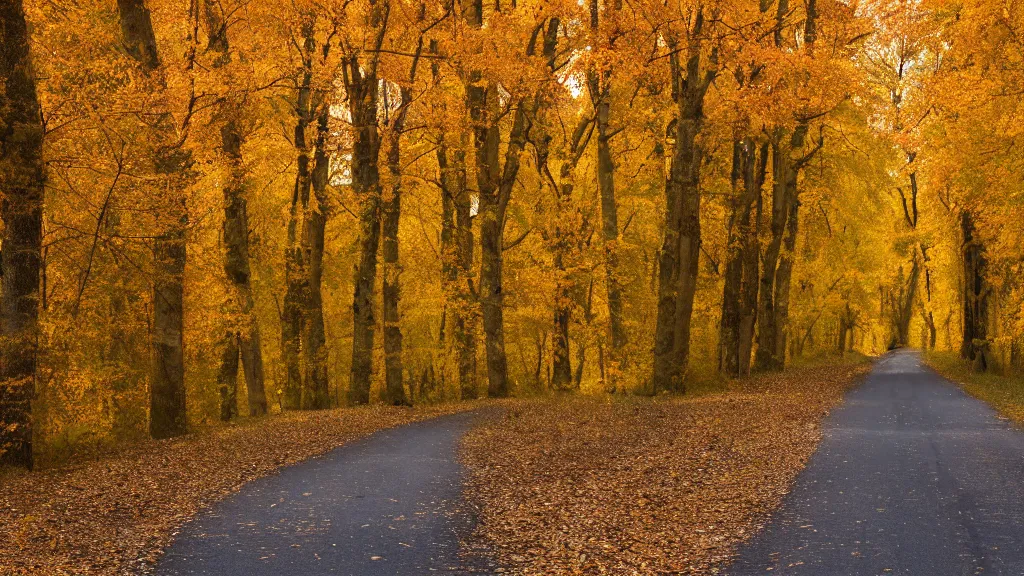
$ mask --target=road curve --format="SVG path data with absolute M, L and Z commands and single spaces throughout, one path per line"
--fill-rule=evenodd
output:
M 844 404 L 826 419 L 823 441 L 780 508 L 762 532 L 740 550 L 737 561 L 724 573 L 737 576 L 771 573 L 798 576 L 857 576 L 906 575 L 911 576 L 1024 575 L 1024 433 L 999 418 L 988 405 L 971 397 L 921 364 L 919 354 L 900 350 L 881 359 L 863 385 L 847 394 Z
M 227 576 L 273 576 L 461 574 L 486 572 L 468 565 L 460 554 L 460 540 L 473 527 L 474 518 L 461 499 L 463 470 L 456 457 L 459 440 L 474 416 L 463 413 L 382 431 L 305 462 L 282 469 L 280 473 L 247 483 L 239 492 L 218 503 L 185 526 L 157 564 L 155 574 L 162 576 L 208 575 Z

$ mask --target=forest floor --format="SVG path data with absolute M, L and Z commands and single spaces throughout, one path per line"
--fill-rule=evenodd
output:
M 475 404 L 459 403 L 409 409 L 380 406 L 288 413 L 231 426 L 208 429 L 173 440 L 140 442 L 113 454 L 31 473 L 8 473 L 0 478 L 0 575 L 33 574 L 137 574 L 152 564 L 180 526 L 205 507 L 238 490 L 245 483 L 380 430 L 472 408 Z
M 926 363 L 944 377 L 957 383 L 969 394 L 990 404 L 998 410 L 1001 415 L 1010 419 L 1018 424 L 1024 424 L 1024 375 L 1003 375 L 990 372 L 980 373 L 974 371 L 970 363 L 963 360 L 955 350 L 949 351 L 930 351 L 925 356 Z
M 510 573 L 528 575 L 581 574 L 711 574 L 759 527 L 783 498 L 821 439 L 820 422 L 871 366 L 861 357 L 842 364 L 804 367 L 726 384 L 724 391 L 682 398 L 589 397 L 585 396 L 511 401 L 468 433 L 463 444 L 463 459 L 470 469 L 469 498 L 481 513 L 476 535 Z

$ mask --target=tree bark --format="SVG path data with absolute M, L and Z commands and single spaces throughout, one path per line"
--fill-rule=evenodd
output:
M 988 369 L 988 338 L 987 334 L 989 289 L 985 277 L 987 262 L 983 243 L 977 238 L 973 213 L 966 209 L 961 212 L 962 256 L 964 287 L 962 296 L 963 316 L 963 325 L 961 349 L 961 356 L 965 359 L 971 361 L 976 371 L 983 372 Z
M 755 319 L 759 248 L 758 236 L 761 196 L 767 161 L 767 144 L 759 146 L 750 138 L 743 138 L 734 143 L 733 167 L 732 176 L 734 200 L 731 211 L 728 232 L 728 257 L 725 268 L 720 331 L 719 371 L 728 376 L 735 377 L 746 375 L 749 370 Z
M 383 304 L 385 369 L 385 387 L 381 398 L 386 404 L 397 405 L 411 404 L 404 390 L 402 360 L 402 335 L 400 327 L 400 287 L 399 242 L 398 238 L 401 204 L 401 138 L 409 105 L 411 101 L 411 90 L 404 86 L 400 91 L 401 99 L 389 132 L 388 167 L 392 181 L 390 195 L 383 201 L 383 285 L 382 290 Z M 422 45 L 422 36 L 411 70 L 411 79 L 414 80 L 416 67 Z
M 453 340 L 457 355 L 460 396 L 463 400 L 476 399 L 479 395 L 476 376 L 476 304 L 470 286 L 472 277 L 473 239 L 470 196 L 468 191 L 464 149 L 460 146 L 454 151 L 452 166 L 448 162 L 448 150 L 443 133 L 436 153 L 440 173 L 442 204 L 442 232 L 441 236 L 443 289 L 448 303 L 446 307 L 453 319 Z
M 594 107 L 597 132 L 597 180 L 600 197 L 602 220 L 602 238 L 604 242 L 604 259 L 612 361 L 620 364 L 606 383 L 606 390 L 613 394 L 618 387 L 617 375 L 625 359 L 622 354 L 627 338 L 623 318 L 622 286 L 618 274 L 618 246 L 619 236 L 615 187 L 615 166 L 611 153 L 610 141 L 613 134 L 610 128 L 611 109 L 610 96 L 611 89 L 610 70 L 602 74 L 592 66 L 587 72 L 590 95 Z M 598 0 L 590 0 L 591 26 L 592 33 L 597 34 L 600 14 Z
M 322 294 L 322 273 L 326 223 L 329 216 L 327 194 L 330 160 L 326 149 L 329 118 L 329 104 L 323 94 L 319 94 L 317 105 L 317 135 L 315 143 L 314 162 L 310 177 L 310 183 L 315 203 L 307 208 L 302 247 L 307 278 L 302 341 L 302 349 L 305 362 L 303 408 L 314 409 L 328 408 L 331 403 L 328 376 L 328 350 L 326 349 Z
M 794 189 L 790 194 L 791 199 L 786 228 L 786 235 L 783 243 L 784 249 L 780 256 L 776 279 L 775 307 L 776 317 L 775 322 L 776 334 L 775 341 L 776 345 L 775 356 L 781 363 L 780 367 L 785 364 L 789 331 L 789 304 L 792 273 L 795 256 L 795 250 L 798 231 L 798 219 L 800 202 Z
M 2 240 L 2 287 L 0 291 L 0 465 L 9 464 L 31 469 L 33 465 L 32 438 L 32 404 L 37 360 L 43 201 L 46 176 L 43 154 L 44 130 L 30 54 L 30 37 L 21 0 L 7 1 L 0 8 L 0 29 L 4 30 L 0 44 L 0 78 L 3 82 L 4 105 L 0 107 L 0 172 L 3 176 L 3 198 L 0 211 L 4 225 Z
M 672 81 L 672 95 L 677 108 L 677 116 L 668 130 L 675 141 L 670 160 L 669 174 L 665 184 L 666 198 L 665 232 L 659 260 L 658 307 L 655 331 L 654 362 L 651 391 L 655 394 L 664 391 L 684 393 L 683 379 L 689 356 L 690 325 L 699 259 L 700 243 L 700 170 L 704 154 L 696 142 L 704 121 L 703 103 L 705 95 L 716 73 L 714 58 L 703 66 L 700 40 L 690 40 L 684 69 L 674 43 L 669 44 Z M 699 39 L 704 20 L 702 12 L 698 12 L 693 37 Z
M 169 193 L 164 211 L 168 219 L 167 229 L 154 239 L 153 320 L 151 340 L 153 363 L 150 387 L 150 433 L 156 439 L 180 435 L 186 433 L 186 404 L 184 378 L 183 305 L 184 292 L 183 279 L 187 257 L 185 231 L 188 221 L 184 193 L 191 180 L 192 156 L 177 136 L 173 120 L 167 110 L 159 110 L 153 147 L 154 172 L 166 182 Z M 141 70 L 155 85 L 155 89 L 163 93 L 166 89 L 149 9 L 143 0 L 117 0 L 123 44 L 126 51 L 139 65 Z
M 352 170 L 353 189 L 360 198 L 360 232 L 359 247 L 360 257 L 355 271 L 353 306 L 353 349 L 350 387 L 348 397 L 349 404 L 365 404 L 369 402 L 373 365 L 373 346 L 375 331 L 374 301 L 377 270 L 377 252 L 379 248 L 381 232 L 381 192 L 379 166 L 380 139 L 378 125 L 378 86 L 377 63 L 387 24 L 388 4 L 375 3 L 370 18 L 372 26 L 377 29 L 376 44 L 378 49 L 364 65 L 355 54 L 347 57 L 344 69 L 349 105 L 355 137 L 353 145 Z
M 312 121 L 312 60 L 316 45 L 314 34 L 315 16 L 303 13 L 302 31 L 303 41 L 302 57 L 303 67 L 298 89 L 296 94 L 294 140 L 297 157 L 297 169 L 290 208 L 285 251 L 285 291 L 281 322 L 282 359 L 285 371 L 282 405 L 286 409 L 300 409 L 302 405 L 304 376 L 301 363 L 302 337 L 309 289 L 307 273 L 300 236 L 303 231 L 305 217 L 308 211 L 311 186 L 310 149 L 307 131 Z
M 237 335 L 231 334 L 226 338 L 221 372 L 227 378 L 226 370 L 235 369 L 229 380 L 232 385 L 237 381 L 238 353 L 242 354 L 241 362 L 244 376 L 246 380 L 249 416 L 265 415 L 267 410 L 259 326 L 254 309 L 249 252 L 249 232 L 245 178 L 246 174 L 241 149 L 244 139 L 238 116 L 244 103 L 240 98 L 234 97 L 225 101 L 218 113 L 221 123 L 221 153 L 230 167 L 230 177 L 224 188 L 224 212 L 223 235 L 226 248 L 224 270 L 234 289 L 234 306 L 242 320 L 243 327 Z M 208 0 L 205 4 L 210 49 L 220 53 L 214 64 L 217 68 L 231 61 L 226 22 L 218 5 Z M 222 407 L 222 415 L 237 415 L 237 406 L 226 410 Z M 222 393 L 222 398 L 234 403 L 236 394 L 226 395 Z M 235 350 L 235 358 L 227 358 L 230 350 Z

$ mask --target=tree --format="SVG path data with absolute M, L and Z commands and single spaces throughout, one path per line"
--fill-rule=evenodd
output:
M 671 94 L 676 111 L 667 135 L 672 144 L 669 172 L 665 185 L 666 204 L 664 237 L 659 257 L 658 310 L 655 333 L 652 393 L 664 391 L 684 392 L 683 378 L 689 358 L 690 342 L 690 326 L 700 253 L 700 170 L 705 154 L 696 142 L 704 123 L 704 99 L 717 73 L 717 50 L 705 55 L 701 49 L 706 32 L 704 9 L 699 5 L 683 37 L 669 36 L 666 44 L 669 51 Z
M 3 223 L 0 301 L 0 463 L 33 468 L 32 434 L 32 402 L 36 378 L 44 188 L 47 181 L 43 153 L 44 130 L 30 52 L 30 38 L 21 0 L 4 3 L 0 10 L 0 28 L 4 31 L 0 49 L 0 76 L 3 80 L 3 98 L 0 102 L 0 190 L 2 197 L 0 213 Z
M 164 200 L 165 230 L 158 233 L 153 242 L 153 324 L 151 340 L 153 363 L 150 385 L 150 433 L 155 438 L 165 438 L 184 434 L 186 430 L 183 299 L 184 295 L 183 277 L 186 265 L 186 229 L 188 222 L 184 193 L 193 180 L 191 151 L 184 147 L 190 116 L 180 126 L 176 126 L 166 99 L 166 86 L 149 9 L 143 0 L 118 0 L 122 39 L 127 54 L 135 61 L 144 77 L 165 100 L 157 104 L 151 155 L 152 169 L 161 184 L 171 191 Z

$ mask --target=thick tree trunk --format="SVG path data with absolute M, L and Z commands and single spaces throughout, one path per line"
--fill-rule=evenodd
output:
M 229 99 L 221 107 L 219 115 L 221 122 L 221 151 L 230 168 L 230 177 L 224 188 L 224 213 L 223 236 L 226 249 L 224 267 L 227 277 L 234 287 L 234 307 L 242 318 L 243 327 L 237 336 L 229 335 L 227 339 L 238 341 L 226 344 L 221 370 L 223 377 L 227 378 L 227 371 L 234 367 L 234 373 L 230 377 L 232 394 L 221 394 L 229 402 L 235 402 L 234 385 L 237 381 L 238 355 L 241 351 L 243 373 L 246 380 L 249 416 L 258 416 L 267 413 L 267 407 L 258 320 L 255 316 L 249 257 L 249 231 L 245 182 L 245 170 L 241 150 L 243 135 L 239 126 L 238 115 L 243 103 L 235 99 Z M 210 48 L 222 54 L 214 63 L 218 67 L 230 61 L 227 27 L 218 5 L 208 0 L 205 4 Z M 222 416 L 237 414 L 237 407 L 222 408 Z M 235 358 L 228 358 L 229 350 L 235 350 Z
M 354 55 L 347 64 L 348 95 L 355 138 L 353 148 L 352 171 L 353 189 L 360 198 L 359 249 L 360 257 L 355 271 L 353 307 L 353 348 L 350 388 L 348 398 L 349 404 L 364 404 L 369 402 L 373 365 L 373 346 L 375 331 L 374 298 L 377 269 L 377 254 L 381 236 L 380 215 L 381 193 L 378 162 L 380 147 L 377 113 L 378 85 L 375 66 L 364 68 Z
M 723 294 L 720 318 L 718 370 L 724 375 L 734 377 L 739 375 L 740 293 L 742 283 L 743 265 L 743 255 L 740 240 L 742 233 L 739 226 L 745 198 L 743 182 L 745 140 L 736 140 L 733 144 L 732 167 L 731 174 L 732 196 L 730 200 L 730 212 L 727 230 L 726 263 L 723 275 Z
M 963 325 L 961 355 L 964 359 L 971 361 L 975 370 L 981 372 L 986 371 L 988 367 L 988 338 L 987 334 L 989 289 L 985 277 L 987 262 L 984 246 L 976 234 L 973 212 L 965 210 L 961 213 L 962 253 L 962 260 L 964 284 L 962 297 L 963 315 Z
M 156 132 L 153 145 L 154 172 L 163 179 L 170 194 L 166 199 L 167 230 L 154 239 L 153 319 L 151 341 L 153 360 L 150 388 L 150 433 L 155 438 L 166 438 L 186 433 L 183 330 L 183 278 L 187 259 L 185 230 L 188 220 L 183 192 L 189 185 L 192 156 L 178 140 L 173 120 L 165 110 L 161 110 L 154 128 Z M 162 92 L 166 89 L 150 14 L 144 0 L 118 0 L 123 45 L 127 53 L 138 62 L 142 71 L 155 85 L 155 89 Z
M 507 362 L 504 343 L 502 276 L 502 216 L 499 212 L 500 206 L 499 167 L 498 96 L 496 87 L 470 86 L 469 97 L 475 137 L 476 151 L 475 156 L 478 182 L 481 249 L 480 296 L 485 342 L 489 397 L 506 397 L 509 393 L 507 377 Z M 510 141 L 509 150 L 518 152 L 522 148 L 521 143 L 516 149 Z M 522 124 L 521 112 L 516 113 L 516 123 Z
M 46 178 L 43 150 L 44 131 L 30 55 L 30 39 L 21 0 L 11 0 L 0 5 L 0 78 L 3 82 L 4 105 L 0 107 L 0 170 L 3 176 L 0 210 L 4 226 L 2 241 L 2 287 L 0 291 L 0 463 L 32 468 L 32 403 L 37 359 L 43 200 Z
M 742 280 L 740 292 L 740 322 L 738 338 L 738 375 L 745 376 L 750 374 L 757 315 L 758 292 L 760 285 L 759 273 L 761 256 L 761 244 L 760 239 L 762 223 L 763 191 L 769 155 L 769 144 L 765 141 L 760 147 L 754 178 L 755 190 L 751 192 L 755 199 L 753 209 L 752 222 L 748 222 L 746 233 L 742 238 L 743 266 Z
M 564 264 L 564 247 L 555 247 L 556 252 L 554 262 L 555 272 L 558 276 L 554 299 L 553 327 L 552 340 L 552 367 L 551 386 L 553 390 L 564 391 L 570 390 L 574 387 L 569 344 L 569 326 L 571 319 L 571 297 L 569 293 L 569 280 L 566 276 L 566 272 Z M 564 242 L 565 238 L 556 238 L 556 242 Z
M 184 377 L 183 320 L 183 302 L 184 294 L 183 279 L 186 262 L 186 249 L 184 228 L 188 223 L 183 199 L 176 207 L 177 224 L 172 223 L 173 229 L 157 237 L 154 243 L 154 273 L 152 345 L 154 364 L 151 382 L 150 433 L 155 438 L 166 438 L 184 434 L 186 430 L 186 405 Z M 169 175 L 184 171 L 184 166 L 159 171 Z
M 666 210 L 664 238 L 659 260 L 658 309 L 655 331 L 654 360 L 651 391 L 656 394 L 662 391 L 684 392 L 683 380 L 689 356 L 690 324 L 698 269 L 700 245 L 699 193 L 700 171 L 703 154 L 696 141 L 702 126 L 704 97 L 715 73 L 714 68 L 702 72 L 700 43 L 695 42 L 690 45 L 684 71 L 674 48 L 670 58 L 672 74 L 672 92 L 677 108 L 677 116 L 670 127 L 670 136 L 675 139 L 666 186 Z M 695 33 L 699 36 L 703 21 L 702 13 L 698 13 Z

